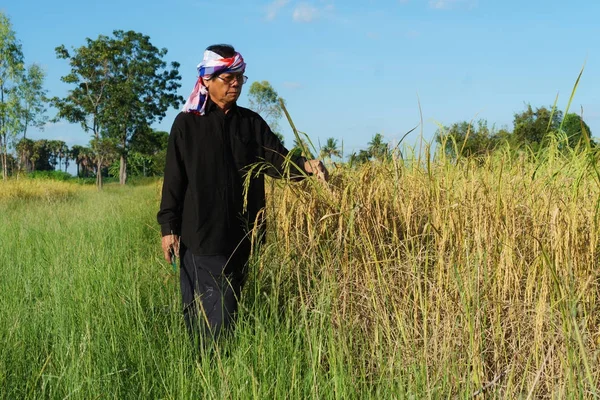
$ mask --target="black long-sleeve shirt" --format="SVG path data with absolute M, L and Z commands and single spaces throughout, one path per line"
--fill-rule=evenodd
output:
M 242 243 L 247 242 L 246 233 L 255 221 L 258 212 L 265 204 L 264 176 L 252 172 L 247 197 L 247 206 L 245 212 L 243 205 L 243 187 L 246 173 L 250 165 L 262 161 L 271 166 L 262 171 L 273 177 L 283 176 L 284 157 L 289 153 L 262 118 L 256 112 L 234 105 L 226 114 L 209 99 L 204 116 L 181 112 L 173 123 L 168 144 L 161 203 L 157 218 L 163 236 L 170 234 L 180 235 L 182 243 L 196 255 L 229 255 Z M 306 159 L 302 157 L 294 157 L 291 161 L 301 169 Z M 298 171 L 292 166 L 293 175 L 299 176 Z

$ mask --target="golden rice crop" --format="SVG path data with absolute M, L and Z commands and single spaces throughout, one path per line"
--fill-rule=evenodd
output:
M 277 185 L 268 208 L 272 239 L 277 243 L 265 254 L 282 261 L 292 295 L 288 300 L 323 314 L 323 298 L 328 298 L 327 319 L 341 337 L 347 337 L 348 355 L 378 377 L 392 378 L 407 366 L 426 365 L 430 387 L 450 376 L 457 393 L 467 384 L 480 388 L 491 382 L 502 396 L 566 397 L 574 387 L 587 387 L 591 394 L 600 380 L 600 212 L 600 182 L 594 153 L 564 155 L 551 150 L 533 162 L 501 151 L 484 159 L 451 160 L 441 155 L 427 165 L 396 160 L 380 163 L 369 163 L 357 169 L 336 169 L 328 188 L 314 186 L 312 182 Z M 372 364 L 373 359 L 389 361 L 384 364 Z

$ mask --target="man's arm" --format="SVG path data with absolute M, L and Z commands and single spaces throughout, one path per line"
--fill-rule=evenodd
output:
M 184 196 L 187 185 L 187 178 L 181 152 L 182 128 L 181 130 L 182 122 L 179 115 L 173 124 L 168 142 L 160 208 L 157 217 L 157 221 L 161 225 L 162 243 L 162 247 L 166 261 L 171 262 L 171 249 L 177 255 L 179 251 L 179 239 L 181 228 L 181 218 Z

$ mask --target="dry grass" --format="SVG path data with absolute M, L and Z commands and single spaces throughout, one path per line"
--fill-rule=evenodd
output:
M 535 162 L 513 157 L 506 151 L 484 159 L 452 161 L 440 155 L 428 166 L 421 167 L 396 160 L 366 165 L 357 170 L 335 169 L 329 189 L 315 187 L 313 182 L 278 186 L 268 210 L 273 239 L 278 243 L 265 254 L 287 266 L 288 287 L 298 305 L 323 314 L 347 347 L 347 362 L 355 364 L 363 376 L 390 380 L 413 367 L 423 373 L 428 394 L 474 392 L 492 382 L 486 390 L 502 397 L 564 398 L 580 392 L 584 397 L 595 395 L 600 376 L 600 282 L 599 267 L 600 247 L 599 214 L 600 188 L 594 154 L 566 155 L 551 149 Z
M 50 201 L 65 200 L 73 197 L 79 191 L 85 188 L 74 183 L 50 180 L 34 179 L 10 179 L 0 181 L 0 201 L 15 200 L 39 200 Z

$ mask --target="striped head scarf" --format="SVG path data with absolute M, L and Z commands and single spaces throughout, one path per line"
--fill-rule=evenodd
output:
M 206 103 L 208 98 L 208 90 L 204 83 L 203 78 L 209 78 L 216 73 L 244 73 L 246 65 L 240 53 L 236 52 L 234 56 L 229 58 L 224 58 L 218 54 L 209 50 L 205 50 L 202 62 L 197 66 L 199 77 L 192 92 L 184 106 L 182 111 L 195 113 L 204 116 Z

